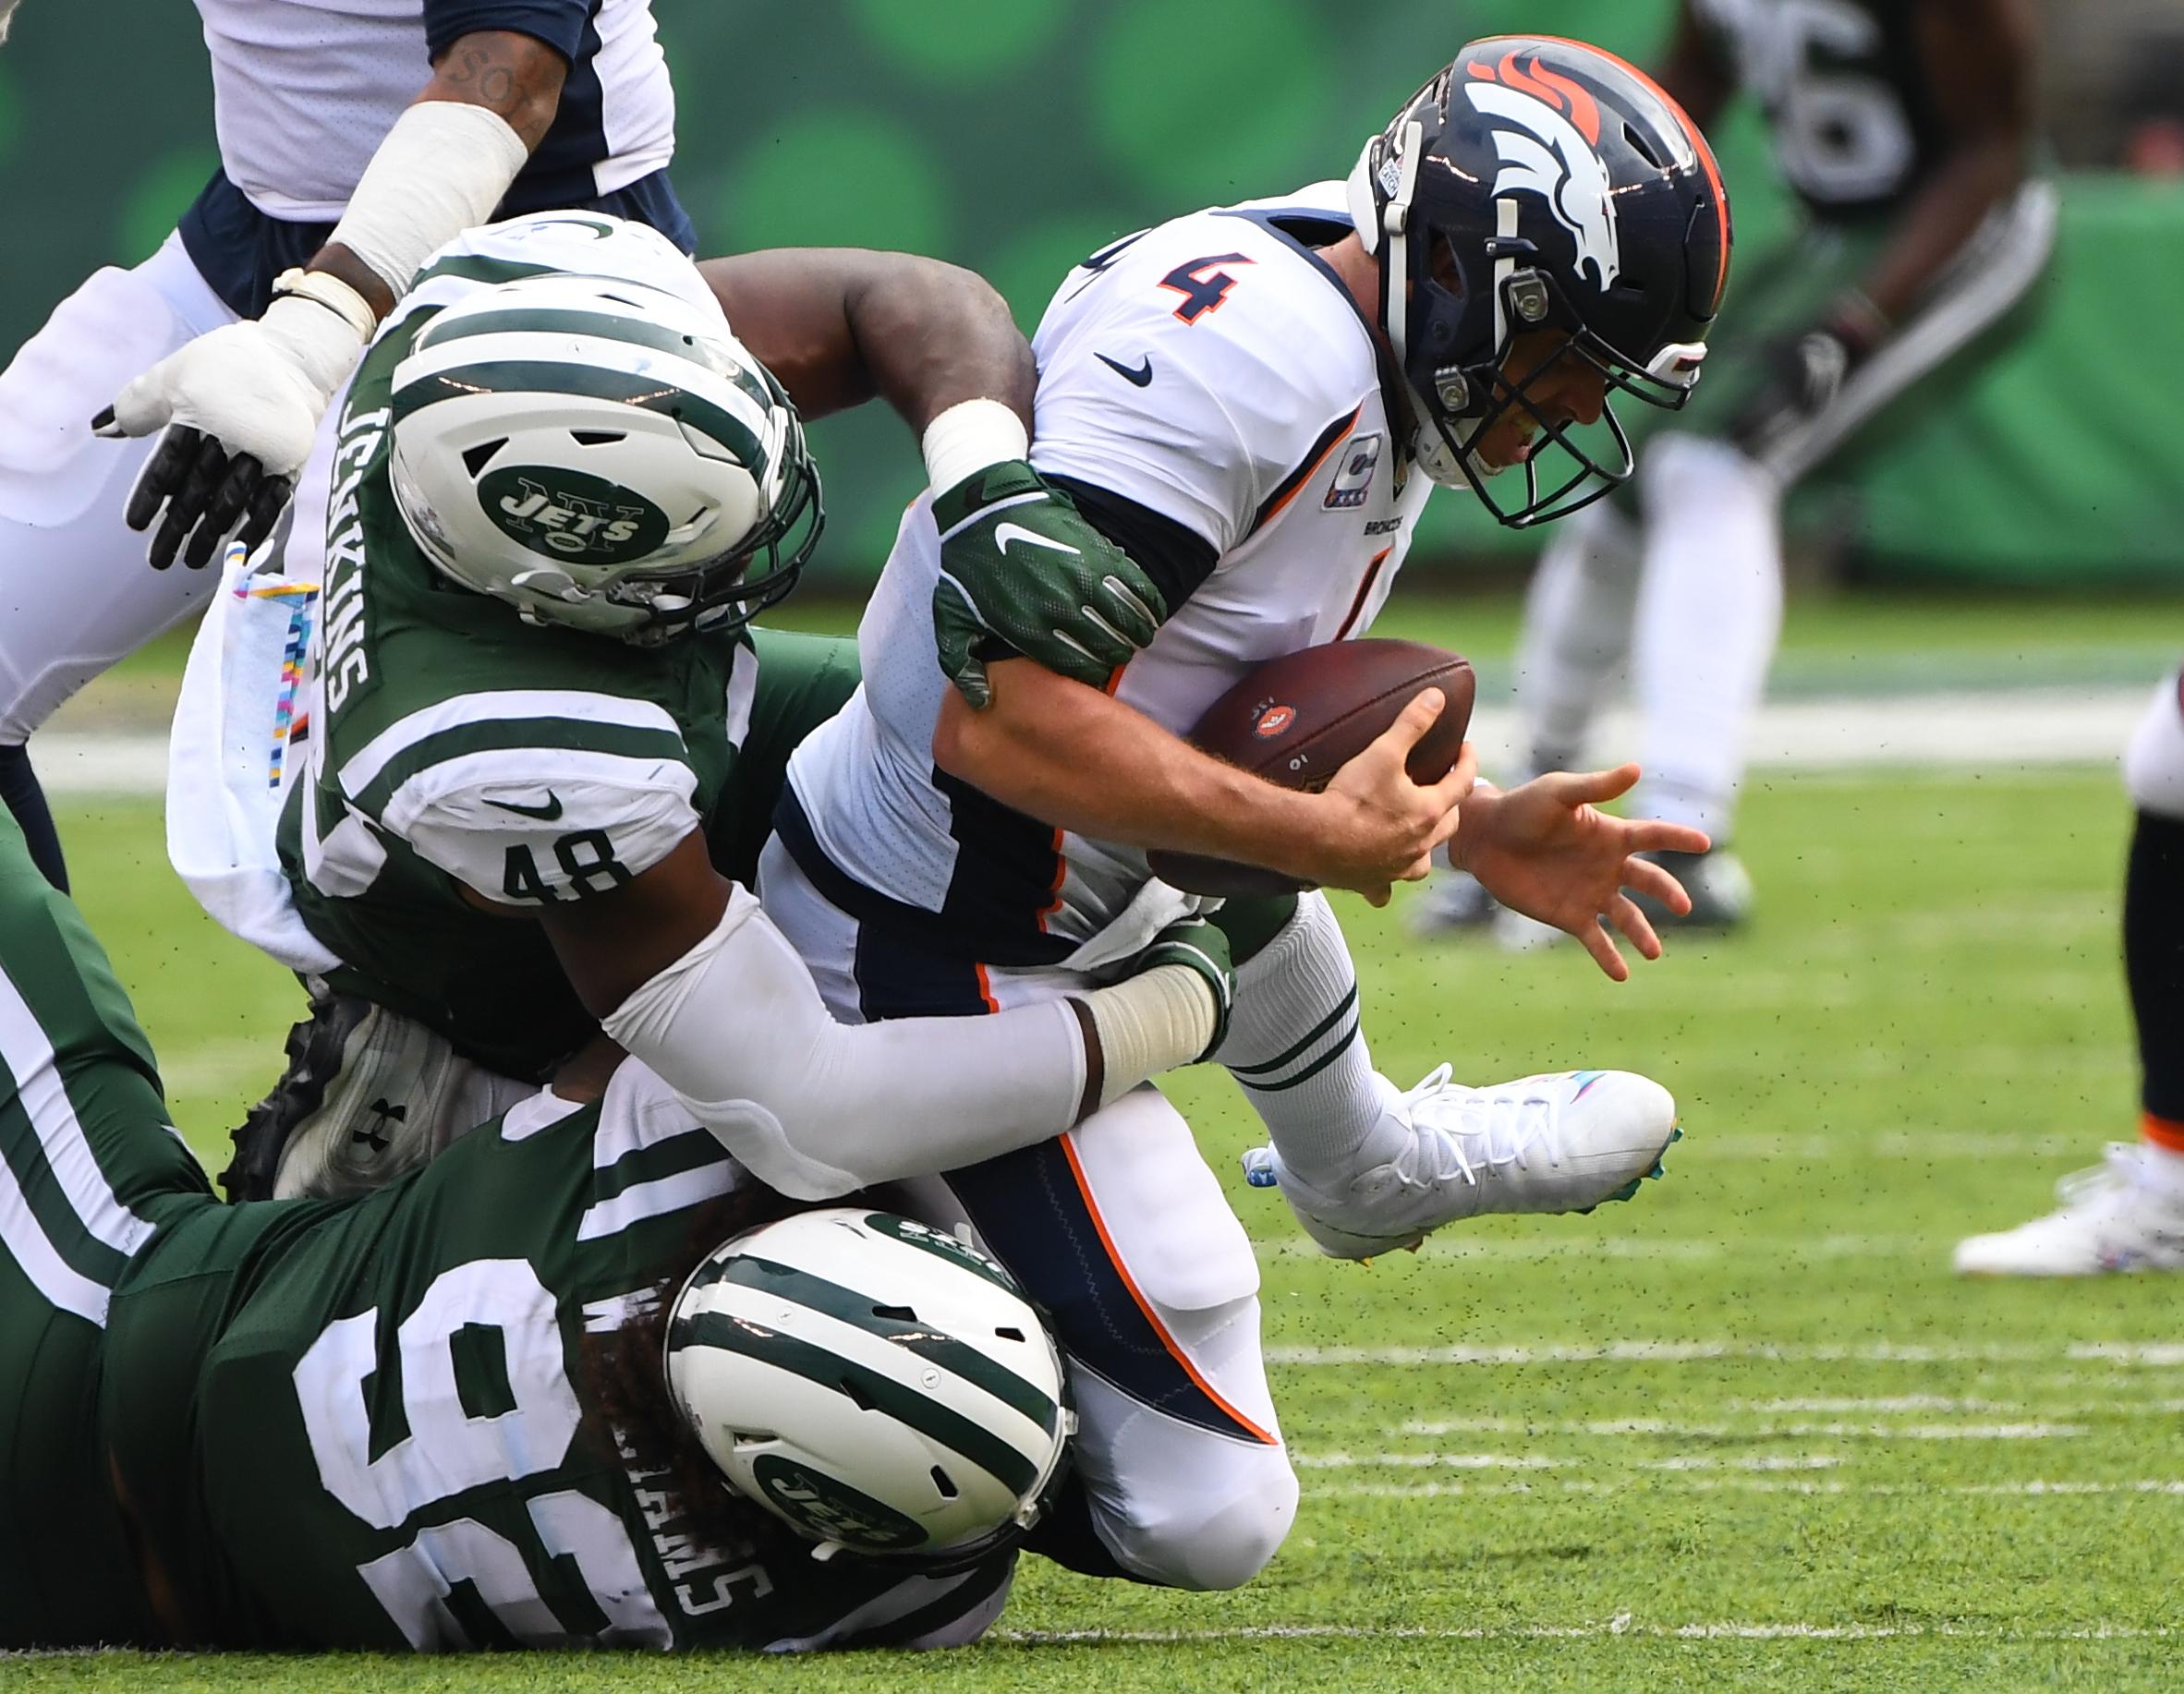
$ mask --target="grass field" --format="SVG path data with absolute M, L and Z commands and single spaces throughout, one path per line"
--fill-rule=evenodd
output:
M 700 1687 L 967 1690 L 1365 1688 L 2150 1688 L 2172 1687 L 2184 1613 L 2162 1573 L 2184 1530 L 2184 1337 L 2174 1283 L 2142 1278 L 2060 1288 L 1957 1283 L 1946 1269 L 1955 1238 L 2031 1216 L 2054 1180 L 2132 1128 L 2135 1081 L 2114 923 L 2127 805 L 2106 769 L 2008 775 L 1800 776 L 1753 792 L 1740 833 L 1765 903 L 1748 937 L 1690 942 L 1618 989 L 1569 950 L 1523 956 L 1411 942 L 1395 912 L 1345 904 L 1381 1069 L 1406 1083 L 1445 1058 L 1471 1078 L 1581 1064 L 1646 1069 L 1676 1089 L 1689 1136 L 1638 1203 L 1580 1218 L 1488 1221 L 1368 1267 L 1329 1264 L 1304 1251 L 1278 1200 L 1233 1177 L 1256 1123 L 1223 1076 L 1189 1074 L 1175 1088 L 1261 1245 L 1268 1345 L 1285 1427 L 1306 1483 L 1299 1526 L 1267 1577 L 1238 1594 L 1191 1597 L 1026 1568 L 999 1637 L 960 1655 L 667 1665 L 551 1654 L 469 1663 L 112 1656 L 0 1661 L 0 1688 L 31 1689 L 642 1689 Z M 297 997 L 285 977 L 211 928 L 167 873 L 150 801 L 71 804 L 63 817 L 79 888 L 158 1043 L 180 1123 L 216 1166 L 228 1124 L 270 1079 Z M 1831 635 L 1791 648 L 1817 675 L 1922 650 L 1919 627 L 1966 672 L 2146 670 L 2165 639 L 2125 606 L 2050 619 L 2019 649 L 2017 623 L 1849 606 Z M 1506 619 L 1490 608 L 1473 650 L 1506 649 Z

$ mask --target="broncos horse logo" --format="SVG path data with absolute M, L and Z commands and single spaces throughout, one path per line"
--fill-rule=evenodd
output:
M 1592 95 L 1577 81 L 1540 67 L 1536 58 L 1521 67 L 1512 52 L 1492 68 L 1472 65 L 1466 90 L 1475 109 L 1498 121 L 1494 137 L 1500 165 L 1493 188 L 1497 196 L 1523 190 L 1539 195 L 1576 243 L 1578 269 L 1591 268 L 1596 284 L 1604 292 L 1620 272 L 1615 203 L 1607 169 L 1596 150 L 1601 116 Z

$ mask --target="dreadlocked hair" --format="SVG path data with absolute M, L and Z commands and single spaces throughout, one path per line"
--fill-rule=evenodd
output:
M 586 1332 L 579 1344 L 576 1373 L 582 1403 L 598 1411 L 604 1426 L 587 1419 L 590 1438 L 613 1446 L 612 1458 L 651 1493 L 663 1497 L 664 1526 L 690 1543 L 722 1557 L 745 1556 L 761 1550 L 803 1548 L 770 1513 L 733 1490 L 677 1410 L 664 1374 L 664 1343 L 673 1299 L 698 1262 L 731 1237 L 804 1208 L 755 1183 L 698 1207 L 677 1266 L 630 1299 L 628 1320 L 613 1329 Z

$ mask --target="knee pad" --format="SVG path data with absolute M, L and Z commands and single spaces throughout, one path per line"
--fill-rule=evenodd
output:
M 1168 1521 L 1155 1526 L 1132 1562 L 1167 1585 L 1194 1591 L 1218 1591 L 1238 1588 L 1256 1579 L 1273 1559 L 1294 1520 L 1299 1494 L 1295 1472 L 1284 1462 L 1277 1475 L 1268 1476 L 1219 1502 L 1187 1522 Z
M 2166 817 L 2184 820 L 2184 673 L 2171 675 L 2159 685 L 2128 744 L 2121 764 L 2125 783 L 2138 809 Z
M 1171 1473 L 1167 1485 L 1133 1489 L 1122 1500 L 1100 1500 L 1094 1508 L 1098 1532 L 1124 1569 L 1145 1580 L 1195 1592 L 1235 1589 L 1254 1579 L 1272 1561 L 1294 1521 L 1300 1491 L 1297 1476 L 1283 1446 L 1247 1445 L 1207 1437 L 1190 1442 L 1194 1462 L 1187 1481 Z

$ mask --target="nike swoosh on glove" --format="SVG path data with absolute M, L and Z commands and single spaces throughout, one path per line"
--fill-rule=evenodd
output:
M 259 319 L 224 326 L 197 338 L 134 379 L 91 424 L 102 436 L 143 436 L 164 428 L 165 435 L 140 472 L 124 514 L 130 527 L 143 531 L 165 513 L 147 549 L 151 564 L 164 570 L 180 552 L 190 568 L 203 567 L 236 538 L 253 548 L 268 537 L 285 508 L 325 410 L 360 357 L 363 340 L 340 316 L 312 300 L 281 296 Z
M 1048 484 L 1028 463 L 1018 460 L 991 465 L 935 498 L 934 512 L 940 537 L 940 573 L 931 601 L 941 670 L 974 708 L 991 701 L 985 662 L 1008 656 L 1028 657 L 1054 672 L 1101 688 L 1114 671 L 1150 642 L 1169 611 L 1164 596 L 1145 571 L 1086 521 L 1065 492 Z

